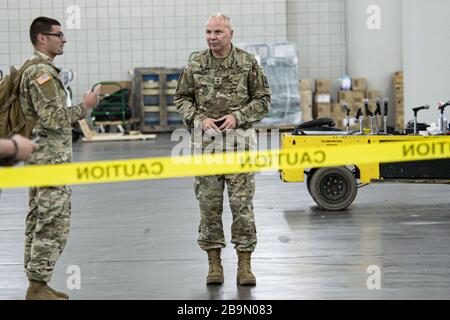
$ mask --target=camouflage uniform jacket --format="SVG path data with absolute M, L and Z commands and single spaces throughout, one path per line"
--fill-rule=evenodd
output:
M 266 77 L 262 69 L 253 55 L 232 45 L 231 53 L 221 63 L 214 58 L 210 49 L 203 51 L 192 56 L 180 77 L 174 98 L 174 102 L 186 125 L 193 127 L 195 122 L 208 118 L 216 119 L 229 114 L 235 117 L 237 124 L 237 129 L 249 129 L 256 122 L 264 118 L 269 110 L 271 91 Z
M 34 152 L 29 162 L 31 164 L 52 164 L 72 162 L 72 123 L 85 117 L 86 113 L 83 104 L 72 107 L 67 107 L 67 96 L 59 77 L 60 70 L 45 64 L 38 64 L 28 67 L 24 72 L 21 80 L 20 91 L 20 98 L 21 106 L 25 116 L 30 119 L 38 119 L 32 133 L 32 138 L 38 138 L 39 149 Z M 31 59 L 44 59 L 51 62 L 51 59 L 43 53 L 36 51 Z

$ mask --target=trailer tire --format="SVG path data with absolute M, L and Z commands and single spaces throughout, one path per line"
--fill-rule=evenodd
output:
M 336 211 L 343 210 L 349 206 L 355 199 L 357 192 L 357 182 L 355 177 L 349 169 L 345 167 L 325 167 L 317 170 L 310 178 L 309 186 L 308 190 L 314 201 L 323 209 L 331 211 Z
M 306 173 L 306 179 L 307 189 L 310 194 L 311 194 L 310 187 L 312 177 L 317 170 L 319 169 L 316 168 L 311 169 L 309 172 Z

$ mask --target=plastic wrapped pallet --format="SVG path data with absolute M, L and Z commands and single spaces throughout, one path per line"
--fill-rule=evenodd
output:
M 271 106 L 269 113 L 256 127 L 291 125 L 295 125 L 301 123 L 300 97 L 299 90 L 298 57 L 296 45 L 287 41 L 280 43 L 250 44 L 239 45 L 243 49 L 254 54 L 261 65 L 268 79 L 272 92 Z

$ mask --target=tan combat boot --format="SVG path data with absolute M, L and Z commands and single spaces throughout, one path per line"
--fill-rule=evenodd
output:
M 223 284 L 224 281 L 223 268 L 221 264 L 221 249 L 212 249 L 207 251 L 208 255 L 209 267 L 209 269 L 206 281 L 207 285 L 214 284 Z
M 46 282 L 35 281 L 31 280 L 26 294 L 26 300 L 67 300 L 68 296 L 63 293 L 58 292 L 51 288 L 47 286 Z
M 62 298 L 64 300 L 69 300 L 69 296 L 66 294 L 62 292 L 57 291 L 52 288 L 48 286 L 48 287 L 58 298 Z
M 256 279 L 252 272 L 251 267 L 251 252 L 245 252 L 237 251 L 238 257 L 237 283 L 242 286 L 245 286 L 256 285 Z

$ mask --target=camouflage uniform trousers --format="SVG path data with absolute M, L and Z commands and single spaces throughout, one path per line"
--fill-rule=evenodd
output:
M 225 175 L 201 176 L 195 177 L 194 185 L 196 197 L 199 203 L 201 214 L 198 243 L 204 251 L 216 248 L 223 248 L 227 245 L 224 237 L 222 219 L 225 182 L 227 186 L 228 193 L 233 219 L 231 229 L 232 237 L 231 241 L 237 250 L 242 251 L 253 252 L 257 243 L 255 222 L 252 201 L 255 190 L 255 186 L 254 173 L 243 173 L 239 174 Z
M 54 267 L 65 246 L 69 233 L 71 209 L 71 190 L 69 186 L 60 186 L 56 187 L 29 188 L 29 210 L 26 221 L 26 232 L 24 266 L 29 280 L 49 282 L 51 280 Z

